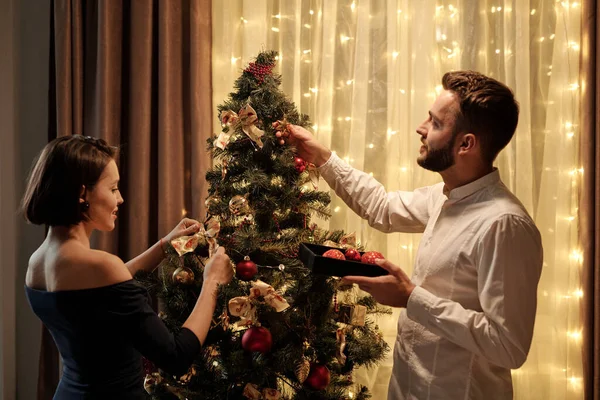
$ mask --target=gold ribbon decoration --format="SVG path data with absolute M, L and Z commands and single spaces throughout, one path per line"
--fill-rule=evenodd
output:
M 346 345 L 346 338 L 345 329 L 343 328 L 338 328 L 336 331 L 336 336 L 338 347 L 336 350 L 336 357 L 338 361 L 341 365 L 345 365 L 347 357 L 344 353 L 344 352 Z
M 267 400 L 278 400 L 281 398 L 281 394 L 278 390 L 270 388 L 264 388 L 262 394 L 264 399 Z
M 220 113 L 219 119 L 220 118 L 223 130 L 219 135 L 217 139 L 214 140 L 213 145 L 221 149 L 225 149 L 234 131 L 234 125 L 238 122 L 239 116 L 233 111 L 229 110 L 225 110 Z
M 274 308 L 277 312 L 281 312 L 289 308 L 288 302 L 269 285 L 267 283 L 257 280 L 252 283 L 249 296 L 242 296 L 231 299 L 228 304 L 230 314 L 234 316 L 240 317 L 240 320 L 234 324 L 237 330 L 250 325 L 256 322 L 257 318 L 256 313 L 256 306 L 254 303 L 258 297 L 263 297 L 265 303 Z
M 171 240 L 171 244 L 177 252 L 179 256 L 181 256 L 189 252 L 193 252 L 199 244 L 208 244 L 209 248 L 209 257 L 213 257 L 212 256 L 218 247 L 217 239 L 220 229 L 220 223 L 216 219 L 212 218 L 207 221 L 206 226 L 202 225 L 197 233 L 191 236 L 184 236 Z
M 353 233 L 345 235 L 340 238 L 339 242 L 335 242 L 331 240 L 327 240 L 323 242 L 324 246 L 340 248 L 344 249 L 355 248 L 356 248 L 357 244 L 356 235 L 353 231 Z
M 278 400 L 281 398 L 281 394 L 278 390 L 270 388 L 264 388 L 262 393 L 258 390 L 258 386 L 255 384 L 247 383 L 242 393 L 245 398 L 252 400 Z
M 256 384 L 247 383 L 242 393 L 245 398 L 252 400 L 260 400 L 262 396 Z
M 263 145 L 261 138 L 264 134 L 264 131 L 258 128 L 255 124 L 258 120 L 258 118 L 255 110 L 248 104 L 243 108 L 239 111 L 239 116 L 241 123 L 243 132 L 254 142 L 262 149 Z

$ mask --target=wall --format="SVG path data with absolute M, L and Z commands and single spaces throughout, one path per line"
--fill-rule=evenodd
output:
M 50 2 L 33 0 L 0 0 L 0 88 L 0 131 L 3 135 L 0 150 L 1 217 L 0 242 L 0 286 L 0 303 L 2 307 L 0 361 L 0 400 L 23 399 L 28 400 L 36 398 L 41 325 L 30 309 L 24 294 L 23 285 L 28 258 L 44 239 L 44 228 L 25 224 L 22 218 L 15 213 L 32 160 L 47 141 L 48 117 L 49 40 L 50 34 Z

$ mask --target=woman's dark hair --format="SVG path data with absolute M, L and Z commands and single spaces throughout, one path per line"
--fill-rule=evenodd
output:
M 41 152 L 34 164 L 28 178 L 25 192 L 21 204 L 21 209 L 27 222 L 39 225 L 60 226 L 75 225 L 85 219 L 82 207 L 79 201 L 82 187 L 85 186 L 86 190 L 91 190 L 97 182 L 106 166 L 111 160 L 115 160 L 118 153 L 118 148 L 108 145 L 104 140 L 80 135 L 58 137 L 48 143 Z

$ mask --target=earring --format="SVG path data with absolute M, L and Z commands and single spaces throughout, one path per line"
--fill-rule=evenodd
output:
M 83 201 L 85 202 L 81 203 L 81 208 L 82 206 L 83 211 L 87 211 L 89 209 L 90 205 L 88 201 Z

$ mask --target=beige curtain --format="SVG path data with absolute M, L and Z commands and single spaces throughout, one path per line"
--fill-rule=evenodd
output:
M 207 191 L 204 176 L 212 161 L 205 151 L 206 138 L 212 133 L 211 75 L 211 2 L 202 0 L 136 1 L 54 0 L 51 39 L 50 139 L 56 136 L 78 134 L 100 137 L 115 145 L 121 145 L 122 156 L 120 160 L 121 190 L 125 200 L 115 232 L 100 234 L 95 239 L 95 247 L 114 253 L 127 260 L 142 252 L 170 230 L 184 215 L 203 219 L 205 198 Z M 51 398 L 56 382 L 58 364 L 52 354 L 52 341 L 50 335 L 44 335 L 40 371 L 39 398 Z
M 582 139 L 581 144 L 582 164 L 585 172 L 582 190 L 580 211 L 581 225 L 581 237 L 583 252 L 583 264 L 584 290 L 588 295 L 582 306 L 585 324 L 583 339 L 584 374 L 585 384 L 585 399 L 600 400 L 600 211 L 598 207 L 600 200 L 600 117 L 598 106 L 600 102 L 600 86 L 597 70 L 599 63 L 600 26 L 597 19 L 600 14 L 600 4 L 596 1 L 585 1 L 582 13 L 584 17 L 582 23 L 582 119 Z
M 440 181 L 438 175 L 420 169 L 415 162 L 419 147 L 419 137 L 415 132 L 440 88 L 442 73 L 454 69 L 474 69 L 499 79 L 514 89 L 521 106 L 520 124 L 515 137 L 496 162 L 505 183 L 522 200 L 542 232 L 545 255 L 544 270 L 539 289 L 539 304 L 533 345 L 527 363 L 514 373 L 515 399 L 581 399 L 583 395 L 582 328 L 581 305 L 592 296 L 591 287 L 583 285 L 582 262 L 584 258 L 580 244 L 578 210 L 583 173 L 578 147 L 582 136 L 580 117 L 580 69 L 582 2 L 543 0 L 454 0 L 224 0 L 213 6 L 213 103 L 223 102 L 243 68 L 262 48 L 280 51 L 278 71 L 283 75 L 283 89 L 312 120 L 315 136 L 354 166 L 371 173 L 390 190 L 409 190 Z M 356 233 L 366 248 L 379 250 L 410 273 L 420 236 L 405 234 L 385 235 L 375 231 L 334 198 L 332 220 L 320 224 Z M 355 379 L 370 386 L 376 399 L 385 398 L 392 364 L 391 358 L 371 370 L 357 372 Z M 377 320 L 390 344 L 395 343 L 397 312 L 391 317 Z

